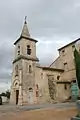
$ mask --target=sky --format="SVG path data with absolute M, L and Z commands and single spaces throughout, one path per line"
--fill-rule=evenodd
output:
M 11 83 L 12 63 L 12 62 L 14 58 L 14 46 L 13 44 L 17 39 L 20 35 L 23 25 L 24 21 L 24 17 L 27 16 L 27 20 L 29 31 L 31 35 L 31 37 L 36 39 L 38 40 L 37 47 L 37 57 L 39 58 L 41 66 L 42 65 L 49 65 L 58 57 L 58 53 L 57 49 L 76 39 L 80 37 L 80 0 L 0 0 L 0 92 L 4 91 L 10 88 Z

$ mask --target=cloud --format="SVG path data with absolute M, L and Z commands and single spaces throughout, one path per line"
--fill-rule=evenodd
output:
M 57 48 L 58 49 L 63 46 L 67 44 L 72 41 L 72 39 L 71 41 L 69 37 L 64 38 L 66 37 L 54 36 L 56 37 L 49 37 L 35 38 L 38 39 L 37 48 L 37 55 L 40 59 L 41 66 L 42 65 L 47 65 L 48 66 L 59 56 L 58 52 Z
M 0 83 L 0 93 L 5 92 L 8 90 L 10 90 L 10 85 L 12 84 L 8 83 L 9 84 L 5 83 Z
M 40 63 L 43 65 L 48 65 L 54 60 L 55 60 L 58 55 L 58 53 L 57 49 L 71 41 L 79 37 L 80 37 L 80 26 L 79 28 L 80 22 L 80 0 L 31 0 L 33 1 L 27 0 L 12 0 L 14 1 L 9 0 L 5 1 L 6 0 L 1 0 L 0 3 L 0 82 L 1 84 L 4 83 L 5 85 L 8 80 L 8 84 L 11 80 L 12 65 L 12 61 L 14 57 L 14 49 L 13 44 L 16 39 L 20 36 L 24 20 L 24 16 L 27 15 L 28 27 L 30 31 L 32 37 L 37 39 L 39 41 L 37 44 L 37 55 L 40 60 Z

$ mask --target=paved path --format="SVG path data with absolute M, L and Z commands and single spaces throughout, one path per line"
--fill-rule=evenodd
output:
M 26 111 L 38 109 L 46 109 L 51 108 L 49 109 L 54 109 L 59 108 L 57 109 L 62 108 L 60 109 L 65 108 L 67 108 L 76 107 L 76 103 L 64 103 L 50 104 L 49 103 L 45 104 L 33 105 L 24 106 L 10 105 L 1 105 L 0 108 L 0 115 L 5 114 L 18 112 L 22 111 Z

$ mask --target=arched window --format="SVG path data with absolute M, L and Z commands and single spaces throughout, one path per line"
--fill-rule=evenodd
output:
M 15 86 L 19 85 L 17 84 L 19 83 L 15 83 Z
M 18 76 L 18 65 L 16 65 L 15 68 L 15 76 Z
M 31 55 L 31 50 L 30 45 L 27 45 L 27 55 Z
M 57 77 L 57 80 L 61 79 L 60 78 L 59 74 Z
M 29 65 L 29 73 L 31 73 L 32 72 L 31 67 L 31 65 Z

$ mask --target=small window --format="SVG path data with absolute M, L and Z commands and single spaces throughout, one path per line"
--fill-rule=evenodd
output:
M 38 84 L 37 83 L 36 85 L 37 91 L 39 88 Z
M 71 81 L 74 83 L 76 83 L 76 80 Z
M 27 45 L 27 48 L 30 48 L 30 45 Z
M 18 65 L 16 65 L 15 68 L 15 76 L 18 76 Z
M 20 49 L 20 46 L 18 46 L 18 49 Z
M 62 53 L 66 52 L 64 51 L 66 50 L 62 50 Z
M 68 66 L 66 61 L 64 64 L 64 70 L 67 71 L 68 70 Z
M 20 50 L 18 50 L 18 55 L 20 55 Z
M 66 51 L 62 50 L 62 54 L 63 53 Z
M 72 45 L 72 47 L 73 53 L 75 49 L 75 45 Z
M 31 67 L 31 65 L 29 65 L 29 73 L 31 73 L 32 72 Z
M 27 54 L 30 55 L 31 55 L 31 52 L 30 45 L 27 45 Z
M 32 90 L 32 88 L 29 88 L 29 90 Z
M 67 65 L 67 61 L 66 63 L 63 64 L 66 65 Z
M 41 73 L 41 80 L 43 77 L 43 73 Z
M 57 77 L 57 80 L 61 79 L 60 78 L 59 74 Z
M 67 84 L 64 84 L 64 89 L 67 90 Z
M 72 45 L 72 48 L 75 48 L 75 45 Z
M 29 92 L 33 92 L 33 90 L 30 86 L 29 91 Z
M 18 46 L 18 49 L 17 54 L 20 55 L 20 46 Z
M 62 53 L 62 55 L 65 55 L 65 50 L 63 48 Z

